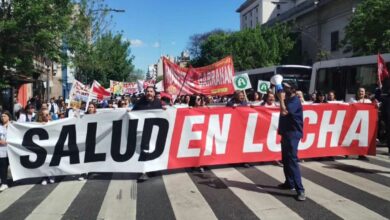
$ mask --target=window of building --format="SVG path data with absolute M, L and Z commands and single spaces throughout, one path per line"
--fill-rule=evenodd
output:
M 335 32 L 331 32 L 331 51 L 337 51 L 339 48 L 339 31 L 333 31 Z
M 279 4 L 277 4 L 277 9 L 280 9 L 281 7 L 281 5 Z

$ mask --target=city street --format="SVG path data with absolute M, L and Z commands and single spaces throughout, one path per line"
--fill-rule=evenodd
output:
M 390 219 L 390 162 L 386 147 L 377 148 L 377 156 L 369 156 L 369 161 L 361 161 L 352 156 L 348 159 L 338 158 L 334 161 L 306 161 L 301 163 L 301 167 L 307 198 L 305 202 L 299 202 L 294 199 L 294 191 L 282 190 L 275 187 L 284 180 L 282 168 L 275 163 L 255 164 L 249 168 L 238 165 L 206 168 L 204 173 L 189 169 L 158 173 L 153 173 L 148 181 L 141 183 L 137 183 L 135 174 L 90 174 L 87 181 L 78 181 L 76 177 L 57 177 L 56 183 L 45 186 L 39 185 L 40 179 L 24 180 L 0 194 L 0 219 L 141 219 Z

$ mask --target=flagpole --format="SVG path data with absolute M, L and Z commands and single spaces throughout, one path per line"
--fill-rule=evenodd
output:
M 181 88 L 180 88 L 178 96 L 177 95 L 176 99 L 181 97 L 180 96 L 180 95 L 184 86 L 185 83 L 189 72 L 190 72 L 190 70 L 192 67 L 190 65 L 189 69 L 188 69 L 183 81 Z
M 94 80 L 91 87 L 90 88 L 89 95 L 88 96 L 88 100 L 87 100 L 85 112 L 87 112 L 90 100 L 90 99 L 92 92 L 95 80 Z

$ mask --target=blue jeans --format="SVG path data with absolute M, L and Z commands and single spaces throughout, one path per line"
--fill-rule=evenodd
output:
M 285 183 L 292 187 L 296 189 L 297 192 L 304 192 L 304 190 L 301 179 L 301 175 L 299 166 L 298 161 L 297 153 L 298 149 L 298 144 L 300 140 L 300 138 L 292 137 L 286 137 L 282 136 L 281 149 L 282 147 L 282 155 L 283 169 L 286 180 Z

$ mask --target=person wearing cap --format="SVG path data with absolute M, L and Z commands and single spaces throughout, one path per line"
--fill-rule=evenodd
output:
M 280 113 L 278 131 L 282 138 L 281 142 L 282 154 L 283 169 L 285 177 L 285 182 L 279 185 L 279 188 L 285 189 L 296 190 L 297 194 L 296 199 L 299 201 L 303 201 L 306 199 L 299 166 L 298 161 L 298 145 L 300 140 L 303 136 L 303 110 L 301 102 L 296 94 L 296 89 L 287 83 L 283 83 L 285 89 L 277 93 L 280 101 Z

